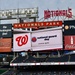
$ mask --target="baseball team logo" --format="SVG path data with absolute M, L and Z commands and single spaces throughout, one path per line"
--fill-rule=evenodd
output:
M 20 36 L 16 38 L 17 44 L 19 46 L 25 45 L 28 41 L 28 36 L 26 35 L 24 36 Z

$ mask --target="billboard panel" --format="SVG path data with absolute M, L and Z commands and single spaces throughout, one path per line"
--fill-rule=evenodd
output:
M 51 10 L 47 9 L 49 10 L 44 10 L 44 19 L 49 19 L 47 18 L 55 17 L 60 16 L 58 17 L 64 16 L 65 17 L 72 18 L 72 10 L 73 9 L 69 8 L 66 10 L 59 10 L 61 9 L 55 10 Z
M 13 26 L 15 28 L 32 28 L 39 27 L 43 27 L 56 26 L 62 26 L 62 21 L 49 21 L 45 22 L 31 22 L 19 23 L 14 23 Z
M 64 36 L 64 49 L 67 50 L 75 50 L 75 34 L 74 36 L 70 35 L 71 36 Z
M 6 37 L 11 38 L 12 36 L 12 24 L 0 24 L 0 38 L 8 38 Z
M 0 10 L 0 19 L 9 19 L 14 18 L 12 19 L 19 17 L 19 18 L 26 17 L 38 17 L 38 7 L 33 7 L 35 8 L 26 8 L 14 9 L 2 10 Z
M 27 51 L 31 49 L 31 42 L 30 33 L 22 33 L 20 34 L 14 34 L 13 37 L 13 51 L 16 51 L 14 52 L 19 51 Z
M 64 35 L 75 35 L 75 20 L 67 20 L 69 21 L 64 21 Z
M 33 33 L 32 34 L 32 50 L 35 51 L 45 50 L 49 50 L 52 49 L 50 50 L 57 49 L 62 49 L 63 45 L 62 47 L 62 30 L 60 28 L 59 30 L 55 30 L 49 31 L 50 30 L 46 31 L 40 32 L 35 33 L 37 32 Z
M 0 52 L 11 52 L 12 40 L 11 38 L 0 38 Z

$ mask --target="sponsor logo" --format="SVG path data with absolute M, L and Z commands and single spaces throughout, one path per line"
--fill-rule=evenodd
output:
M 65 25 L 64 29 L 65 27 L 65 30 L 71 29 L 75 29 L 75 25 Z
M 28 36 L 26 35 L 24 36 L 20 36 L 16 38 L 17 45 L 20 46 L 25 45 L 28 41 Z
M 33 37 L 32 40 L 32 42 L 36 42 L 37 38 L 36 40 L 36 37 Z
M 0 42 L 0 47 L 9 47 L 11 43 L 12 42 Z
M 68 24 L 67 26 L 66 24 L 65 29 L 68 30 L 69 28 Z
M 65 49 L 75 49 L 75 44 L 71 45 L 67 45 L 66 44 Z
M 68 50 L 75 49 L 75 36 L 65 36 L 65 49 L 70 49 Z
M 54 35 L 50 36 L 42 36 L 35 38 L 37 37 L 33 37 L 32 39 L 32 42 L 36 42 L 38 38 L 39 39 L 44 39 L 45 41 L 48 40 L 48 42 L 50 38 L 58 37 L 56 36 L 58 35 Z
M 11 46 L 11 39 L 5 39 L 7 38 L 3 39 L 0 39 L 0 47 L 7 47 Z
M 0 52 L 11 52 L 12 40 L 11 38 L 1 38 L 0 41 Z
M 45 36 L 37 37 L 37 39 L 40 39 L 49 40 L 50 38 L 57 37 L 57 35 L 53 35 L 51 36 Z
M 71 29 L 75 29 L 75 25 L 71 25 L 70 28 Z

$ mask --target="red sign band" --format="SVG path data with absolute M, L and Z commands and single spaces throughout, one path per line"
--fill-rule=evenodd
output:
M 15 28 L 29 28 L 42 27 L 55 26 L 62 26 L 62 21 L 49 21 L 47 22 L 31 22 L 27 23 L 29 22 L 25 23 L 27 22 L 23 23 L 16 23 L 12 26 Z

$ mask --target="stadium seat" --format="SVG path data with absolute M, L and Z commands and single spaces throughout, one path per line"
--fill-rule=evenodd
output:
M 68 62 L 69 58 L 69 55 L 65 55 L 59 58 L 61 59 L 58 61 L 63 62 Z
M 15 57 L 17 58 L 13 60 L 12 63 L 21 63 L 28 57 L 26 56 L 17 56 L 19 57 Z
M 75 54 L 71 54 L 70 57 L 70 62 L 75 62 Z

